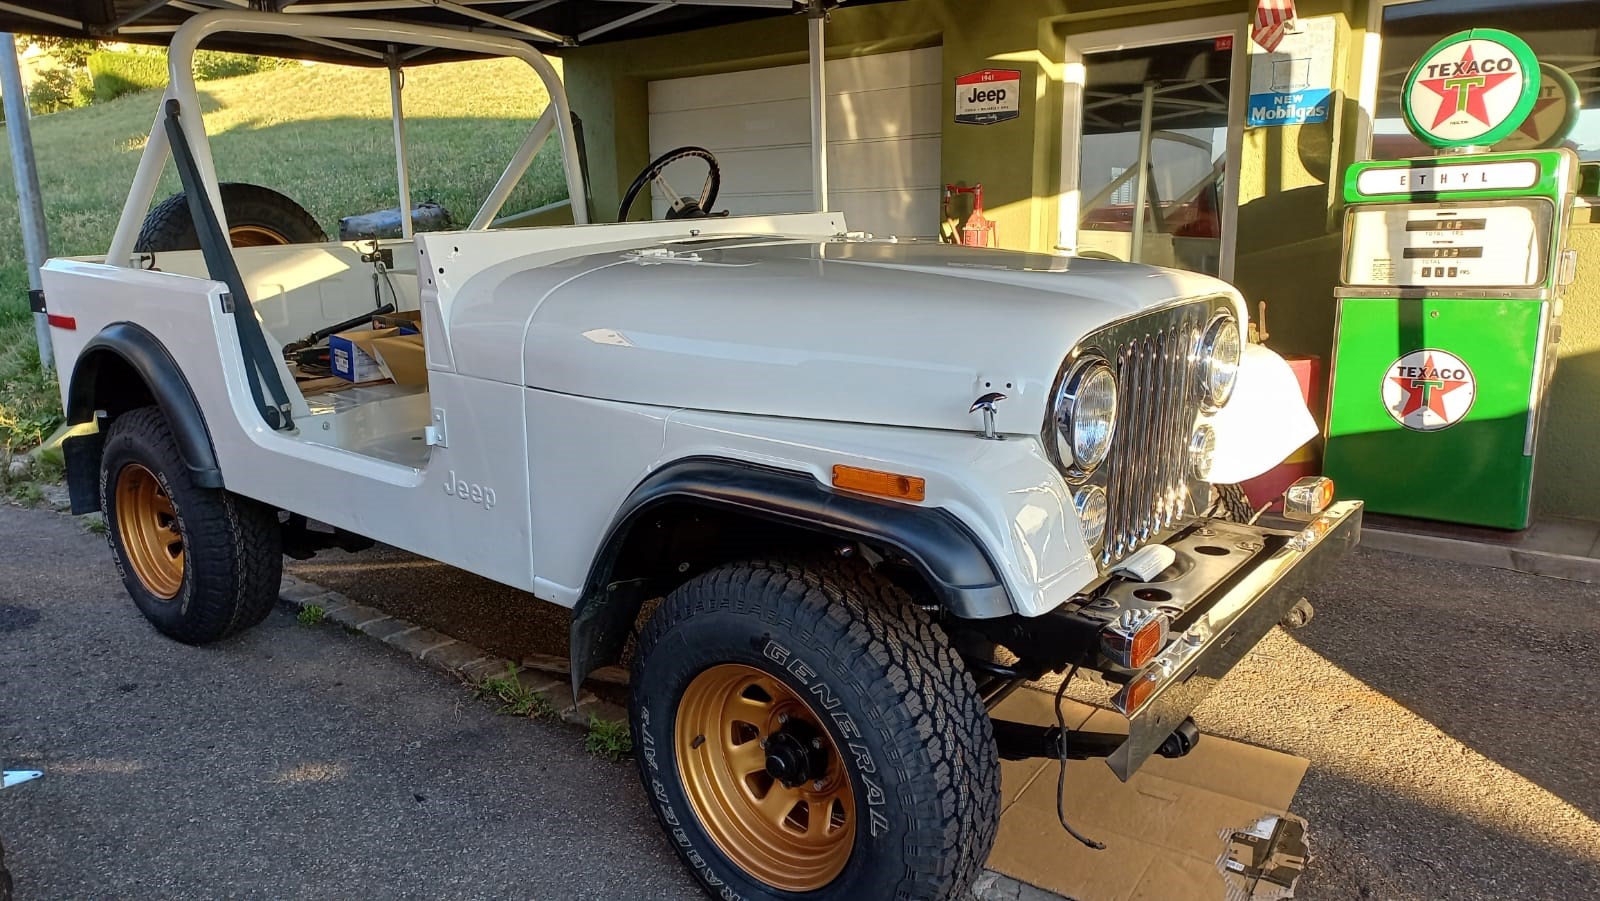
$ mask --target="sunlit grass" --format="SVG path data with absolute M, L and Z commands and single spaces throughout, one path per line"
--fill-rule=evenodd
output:
M 320 65 L 287 68 L 199 85 L 219 179 L 261 184 L 288 194 L 311 212 L 330 235 L 336 235 L 338 218 L 394 206 L 397 202 L 387 71 Z M 420 67 L 407 72 L 405 104 L 413 202 L 437 200 L 463 222 L 470 219 L 548 99 L 542 85 L 525 64 L 510 59 Z M 32 127 L 53 256 L 100 254 L 107 248 L 156 111 L 159 92 L 149 91 L 33 119 Z M 0 444 L 25 448 L 53 429 L 61 417 L 54 380 L 39 373 L 26 294 L 27 283 L 10 158 L 0 153 Z M 507 212 L 530 208 L 565 197 L 557 147 L 550 142 L 505 208 Z M 157 195 L 161 198 L 180 189 L 170 164 Z

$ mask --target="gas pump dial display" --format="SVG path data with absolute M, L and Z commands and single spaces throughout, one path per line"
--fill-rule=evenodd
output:
M 1528 288 L 1542 284 L 1551 212 L 1548 202 L 1515 200 L 1468 204 L 1377 204 L 1353 208 L 1348 213 L 1345 284 L 1366 287 Z

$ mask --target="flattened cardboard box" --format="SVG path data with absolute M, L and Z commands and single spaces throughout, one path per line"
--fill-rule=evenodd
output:
M 371 341 L 371 350 L 386 375 L 398 385 L 427 385 L 427 375 L 423 336 L 417 332 L 378 338 Z
M 1126 901 L 1130 899 L 1265 899 L 1291 896 L 1259 882 L 1287 879 L 1292 890 L 1295 860 L 1304 865 L 1303 831 L 1298 846 L 1287 836 L 1285 853 L 1272 840 L 1234 836 L 1238 831 L 1271 829 L 1271 823 L 1298 823 L 1284 815 L 1309 764 L 1306 759 L 1205 735 L 1186 758 L 1152 758 L 1124 785 L 1101 759 L 1068 762 L 1065 809 L 1074 828 L 1107 846 L 1100 852 L 1081 845 L 1060 827 L 1056 811 L 1058 762 L 1044 759 L 1002 763 L 1002 814 L 996 844 L 987 865 L 1007 876 L 1079 901 Z M 1031 689 L 1015 693 L 993 712 L 999 718 L 1054 725 L 1053 697 Z M 1065 721 L 1068 727 L 1108 732 L 1125 731 L 1126 722 L 1115 714 L 1067 700 Z M 1263 817 L 1278 817 L 1263 827 Z

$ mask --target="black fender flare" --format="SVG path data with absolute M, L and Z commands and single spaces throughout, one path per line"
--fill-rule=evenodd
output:
M 212 488 L 225 487 L 209 431 L 197 400 L 179 366 L 159 339 L 143 328 L 127 321 L 107 325 L 84 346 L 73 366 L 67 393 L 66 415 L 68 424 L 77 425 L 95 420 L 97 411 L 106 408 L 107 389 L 128 397 L 133 386 L 102 386 L 101 378 L 109 369 L 129 370 L 141 380 L 167 420 L 175 439 L 181 460 L 198 486 Z M 104 435 L 99 433 L 70 437 L 62 444 L 74 514 L 99 509 L 98 484 L 99 452 Z M 116 367 L 107 367 L 107 360 L 118 360 Z M 108 410 L 114 416 L 126 410 Z
M 688 501 L 812 531 L 845 541 L 858 541 L 890 548 L 916 566 L 943 608 L 960 618 L 987 619 L 1014 614 L 1013 603 L 984 545 L 958 517 L 944 508 L 914 506 L 834 491 L 806 473 L 711 457 L 691 457 L 672 462 L 648 475 L 622 503 L 598 551 L 573 615 L 570 639 L 571 672 L 574 695 L 589 672 L 617 658 L 644 598 L 635 591 L 636 583 L 613 580 L 614 567 L 634 527 L 653 510 L 670 502 Z

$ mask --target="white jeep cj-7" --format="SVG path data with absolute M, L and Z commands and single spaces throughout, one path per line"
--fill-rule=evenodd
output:
M 69 422 L 82 426 L 64 445 L 73 512 L 103 511 L 118 568 L 135 604 L 160 632 L 187 643 L 213 642 L 260 622 L 277 598 L 283 554 L 381 541 L 497 580 L 571 609 L 572 685 L 632 649 L 631 727 L 644 789 L 677 851 L 708 891 L 725 898 L 927 898 L 957 895 L 980 871 L 996 834 L 1000 757 L 1102 757 L 1125 780 L 1152 755 L 1183 756 L 1198 738 L 1189 712 L 1359 536 L 1361 508 L 1314 482 L 1291 490 L 1285 508 L 1301 522 L 1275 531 L 1217 514 L 1210 485 L 1256 475 L 1306 439 L 1308 419 L 1285 363 L 1241 338 L 1246 308 L 1231 286 L 1203 275 L 1107 261 L 895 241 L 850 232 L 840 215 L 710 216 L 716 184 L 655 222 L 590 223 L 570 112 L 557 73 L 534 48 L 514 40 L 439 28 L 232 11 L 198 14 L 177 31 L 170 47 L 171 81 L 107 256 L 49 261 L 42 279 Z M 470 228 L 372 242 L 329 242 L 302 209 L 266 189 L 217 183 L 191 74 L 193 49 L 220 30 L 418 45 L 525 60 L 545 83 L 551 102 Z M 426 371 L 402 384 L 346 388 L 296 378 L 319 338 L 382 305 L 415 313 Z M 987 711 L 1025 680 L 1081 670 L 1115 683 L 1126 736 L 991 720 Z M 576 226 L 487 229 L 543 140 L 558 135 Z M 169 157 L 186 190 L 146 215 Z M 629 200 L 679 157 L 712 155 L 689 147 L 651 163 Z

